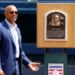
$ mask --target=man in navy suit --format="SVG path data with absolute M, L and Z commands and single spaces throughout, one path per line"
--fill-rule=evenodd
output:
M 38 71 L 40 63 L 34 62 L 32 62 L 30 61 L 22 50 L 21 41 L 21 36 L 20 31 L 17 24 L 14 22 L 16 21 L 18 16 L 18 12 L 17 8 L 13 5 L 8 5 L 5 9 L 4 14 L 5 16 L 5 20 L 0 23 L 0 75 L 20 75 L 21 73 L 20 74 L 21 69 L 18 68 L 21 68 L 21 63 L 22 63 L 26 66 L 27 66 L 33 71 Z M 22 62 L 21 60 L 22 58 Z

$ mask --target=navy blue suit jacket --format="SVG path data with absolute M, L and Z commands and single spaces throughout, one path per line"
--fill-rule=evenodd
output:
M 0 23 L 0 68 L 4 71 L 5 75 L 11 75 L 14 70 L 15 62 L 16 61 L 15 57 L 15 53 L 16 49 L 12 35 L 10 30 L 6 22 L 4 21 Z M 28 64 L 30 61 L 22 50 L 21 41 L 21 36 L 19 28 L 17 26 L 17 29 L 19 40 L 18 39 L 19 43 L 20 56 L 19 59 L 21 59 L 22 58 L 24 65 L 28 65 Z M 20 61 L 20 63 L 21 63 L 21 62 Z M 20 65 L 21 67 L 21 64 Z

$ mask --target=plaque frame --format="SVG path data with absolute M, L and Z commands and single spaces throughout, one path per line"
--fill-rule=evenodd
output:
M 54 10 L 48 11 L 45 15 L 45 22 L 44 26 L 45 24 L 44 29 L 44 37 L 45 41 L 67 41 L 68 39 L 67 35 L 68 35 L 67 31 L 68 31 L 67 27 L 68 29 L 67 21 L 68 23 L 68 18 L 67 13 L 63 12 L 65 11 L 54 9 Z M 65 27 L 64 34 L 64 38 L 62 39 L 58 39 L 56 38 L 52 39 L 51 37 L 51 39 L 49 38 L 48 40 L 47 35 L 47 31 L 48 33 L 47 29 L 47 25 L 48 27 L 47 22 L 47 16 L 52 13 L 53 13 L 56 12 L 63 14 L 65 17 Z

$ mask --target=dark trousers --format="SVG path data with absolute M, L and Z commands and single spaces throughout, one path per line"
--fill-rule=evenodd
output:
M 17 60 L 16 59 L 16 63 L 14 73 L 11 75 L 19 75 L 19 64 Z

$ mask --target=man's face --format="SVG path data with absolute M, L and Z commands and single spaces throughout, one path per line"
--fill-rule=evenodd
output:
M 56 22 L 60 21 L 60 19 L 58 15 L 57 14 L 54 18 Z
M 6 19 L 11 23 L 15 23 L 15 22 L 17 19 L 18 15 L 18 11 L 17 11 L 16 7 L 12 7 L 14 6 L 10 7 L 6 10 L 5 15 Z

